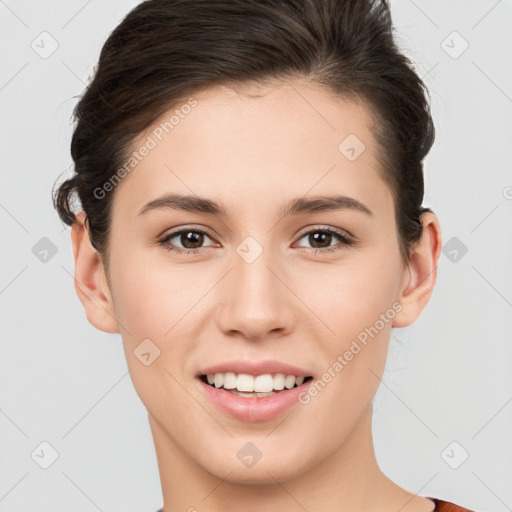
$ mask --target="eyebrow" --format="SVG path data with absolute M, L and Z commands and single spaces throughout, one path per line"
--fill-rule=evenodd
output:
M 342 195 L 316 195 L 306 197 L 296 198 L 283 205 L 281 212 L 282 216 L 304 214 L 318 212 L 342 210 L 353 210 L 361 212 L 371 217 L 373 213 L 365 204 L 353 198 Z M 222 204 L 206 198 L 192 195 L 168 194 L 151 201 L 142 207 L 138 214 L 141 215 L 149 211 L 162 208 L 169 208 L 188 212 L 201 213 L 226 218 L 228 214 L 226 207 Z

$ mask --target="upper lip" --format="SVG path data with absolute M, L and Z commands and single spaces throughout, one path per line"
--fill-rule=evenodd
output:
M 250 361 L 227 361 L 203 368 L 199 372 L 198 376 L 211 374 L 232 372 L 238 374 L 246 374 L 254 376 L 269 374 L 281 373 L 287 375 L 293 375 L 297 377 L 305 377 L 312 376 L 312 373 L 290 364 L 273 360 L 258 361 L 260 362 Z

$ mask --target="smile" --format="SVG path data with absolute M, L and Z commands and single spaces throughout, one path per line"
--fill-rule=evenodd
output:
M 207 383 L 213 387 L 223 389 L 232 393 L 238 396 L 251 397 L 261 397 L 270 396 L 278 392 L 300 386 L 306 381 L 312 378 L 311 376 L 303 377 L 304 376 L 287 375 L 283 373 L 269 374 L 271 373 L 254 376 L 242 373 L 227 372 L 204 375 L 200 376 L 203 382 Z
M 306 391 L 313 380 L 313 376 L 297 377 L 293 375 L 275 374 L 266 374 L 254 376 L 246 374 L 236 374 L 232 372 L 202 375 L 196 379 L 206 398 L 225 414 L 237 419 L 245 421 L 266 421 L 277 417 L 289 408 L 298 402 L 298 398 L 301 393 Z

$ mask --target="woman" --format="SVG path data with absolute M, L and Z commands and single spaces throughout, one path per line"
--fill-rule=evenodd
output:
M 60 186 L 53 200 L 62 220 L 72 226 L 76 289 L 90 322 L 101 331 L 121 334 L 133 384 L 147 409 L 158 460 L 165 511 L 271 510 L 424 512 L 466 510 L 453 504 L 416 495 L 398 486 L 380 470 L 375 457 L 371 433 L 372 401 L 384 370 L 391 328 L 411 325 L 423 311 L 433 291 L 441 245 L 440 223 L 432 210 L 422 207 L 424 189 L 422 161 L 434 142 L 434 129 L 424 85 L 393 41 L 390 11 L 386 2 L 354 0 L 148 0 L 131 11 L 105 42 L 94 78 L 74 111 L 76 123 L 71 148 L 76 174 Z M 77 212 L 71 207 L 75 194 L 81 203 Z

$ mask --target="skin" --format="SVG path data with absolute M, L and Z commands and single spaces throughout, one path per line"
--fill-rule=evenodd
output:
M 91 324 L 104 332 L 121 333 L 132 381 L 147 410 L 160 470 L 165 512 L 192 510 L 215 512 L 228 510 L 337 511 L 427 512 L 435 509 L 432 501 L 404 490 L 385 476 L 376 462 L 371 431 L 371 405 L 384 370 L 391 328 L 409 326 L 420 316 L 433 291 L 441 245 L 441 230 L 436 216 L 429 212 L 422 215 L 423 233 L 408 262 L 401 261 L 392 194 L 380 175 L 376 144 L 370 130 L 371 119 L 364 105 L 350 103 L 307 81 L 295 81 L 246 89 L 261 95 L 253 98 L 225 87 L 212 88 L 194 96 L 199 104 L 117 185 L 113 203 L 108 263 L 92 248 L 83 211 L 72 226 L 76 289 Z M 277 359 L 307 369 L 319 379 L 365 328 L 371 326 L 396 302 L 403 307 L 308 405 L 297 404 L 276 419 L 251 423 L 233 419 L 216 408 L 201 392 L 194 376 L 203 367 L 230 359 Z M 371 217 L 355 210 L 316 212 L 282 218 L 280 207 L 290 199 L 335 191 L 359 200 L 375 214 Z M 137 215 L 142 206 L 168 192 L 199 195 L 224 203 L 229 214 L 226 218 L 162 208 Z M 170 252 L 158 243 L 158 237 L 184 226 L 213 232 L 194 245 L 176 236 L 171 243 L 181 248 L 206 247 L 195 257 Z M 328 227 L 349 231 L 357 243 L 346 247 L 334 236 L 317 244 L 303 232 Z M 353 132 L 367 147 L 357 159 L 351 162 L 337 149 L 340 142 Z M 248 264 L 235 250 L 246 236 L 254 237 L 264 250 L 254 262 Z M 160 348 L 160 356 L 147 367 L 132 352 L 147 337 Z M 249 469 L 235 455 L 249 441 L 261 451 L 263 457 Z M 323 249 L 337 245 L 338 251 L 314 254 L 312 247 Z M 146 138 L 150 129 L 133 144 L 136 149 Z

